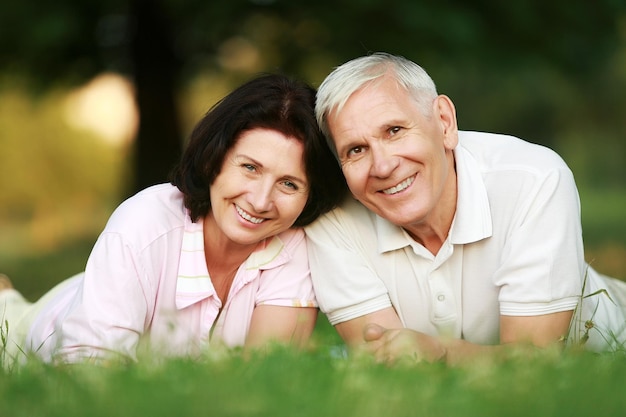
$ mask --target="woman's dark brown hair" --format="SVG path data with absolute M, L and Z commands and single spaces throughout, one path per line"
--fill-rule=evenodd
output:
M 339 165 L 329 148 L 317 125 L 314 112 L 315 90 L 306 83 L 279 74 L 271 74 L 258 77 L 240 86 L 213 106 L 195 127 L 179 163 L 172 172 L 170 180 L 184 195 L 184 204 L 189 210 L 193 222 L 210 212 L 210 187 L 221 170 L 226 154 L 234 145 L 243 132 L 257 128 L 271 129 L 300 141 L 304 147 L 303 158 L 310 192 L 304 209 L 293 226 L 305 226 L 338 204 L 347 192 L 347 187 Z

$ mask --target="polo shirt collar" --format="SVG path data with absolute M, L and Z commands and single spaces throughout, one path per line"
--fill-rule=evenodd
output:
M 492 235 L 492 219 L 488 196 L 479 165 L 470 152 L 459 143 L 454 150 L 457 178 L 457 209 L 450 233 L 450 240 L 452 244 L 465 244 L 479 241 Z
M 245 263 L 246 270 L 259 269 L 271 269 L 286 263 L 291 257 L 288 251 L 284 251 L 284 242 L 277 236 L 267 239 L 263 242 L 257 248 L 248 258 Z
M 454 150 L 457 178 L 457 208 L 449 234 L 448 238 L 451 244 L 466 244 L 479 241 L 492 235 L 492 223 L 491 212 L 487 192 L 482 177 L 478 163 L 467 149 L 459 143 Z M 400 249 L 415 243 L 405 230 L 376 215 L 375 223 L 378 239 L 378 249 L 380 253 Z
M 187 214 L 186 218 L 178 270 L 176 293 L 176 308 L 181 309 L 215 295 L 215 290 L 207 270 L 204 249 L 203 224 L 202 219 L 193 224 Z M 264 240 L 248 258 L 236 274 L 231 291 L 234 293 L 259 276 L 260 270 L 275 268 L 288 262 L 291 257 L 288 251 L 283 250 L 285 243 L 277 236 Z

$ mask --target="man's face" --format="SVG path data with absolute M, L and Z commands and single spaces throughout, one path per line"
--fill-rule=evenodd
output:
M 333 137 L 345 177 L 352 193 L 357 199 L 372 211 L 409 231 L 425 222 L 430 222 L 437 213 L 439 203 L 455 205 L 454 187 L 452 191 L 454 201 L 448 201 L 446 193 L 457 184 L 454 178 L 454 164 L 452 152 L 458 141 L 453 105 L 446 97 L 440 96 L 434 100 L 432 115 L 425 116 L 414 99 L 388 75 L 380 79 L 369 84 L 352 95 L 338 114 L 334 112 L 328 116 L 328 125 Z

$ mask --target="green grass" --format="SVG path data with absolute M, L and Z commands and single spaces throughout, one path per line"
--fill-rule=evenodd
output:
M 498 365 L 484 363 L 452 368 L 440 364 L 388 367 L 365 360 L 336 357 L 328 348 L 299 353 L 284 349 L 276 349 L 264 356 L 247 359 L 238 354 L 218 360 L 169 360 L 159 364 L 137 364 L 126 367 L 99 368 L 91 366 L 53 367 L 34 362 L 19 372 L 0 375 L 0 413 L 3 417 L 60 416 L 112 416 L 121 417 L 152 416 L 341 416 L 345 417 L 390 416 L 524 416 L 622 416 L 626 407 L 623 384 L 626 373 L 626 357 L 572 352 L 557 358 L 551 355 L 512 359 Z

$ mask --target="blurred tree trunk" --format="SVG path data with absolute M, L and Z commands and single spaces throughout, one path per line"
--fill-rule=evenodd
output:
M 180 65 L 174 53 L 170 24 L 156 0 L 132 0 L 131 13 L 131 21 L 134 26 L 131 43 L 131 61 L 136 91 L 136 98 L 140 120 L 134 149 L 133 170 L 133 183 L 128 190 L 131 194 L 151 185 L 167 181 L 167 175 L 180 156 L 182 145 L 175 94 Z

